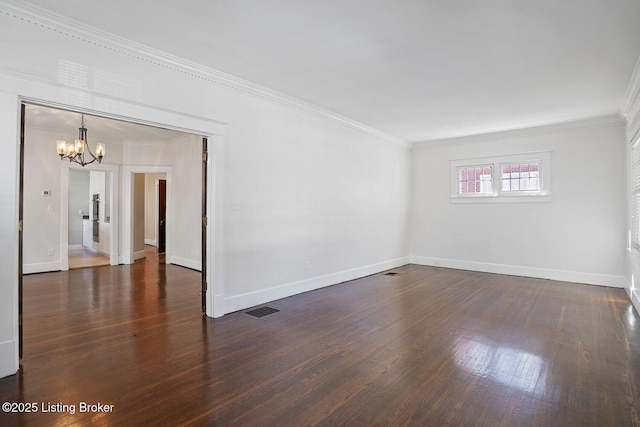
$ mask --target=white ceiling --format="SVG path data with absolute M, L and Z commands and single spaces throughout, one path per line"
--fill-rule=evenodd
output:
M 311 103 L 407 141 L 419 141 L 530 126 L 620 112 L 620 105 L 640 52 L 640 0 L 394 0 L 185 0 L 178 2 L 150 0 L 81 1 L 77 0 L 30 0 L 25 2 L 96 28 L 236 76 Z
M 87 132 L 87 140 L 95 142 L 123 142 L 127 141 L 164 142 L 172 141 L 185 134 L 180 132 L 118 120 L 99 117 L 37 105 L 25 104 L 25 126 L 31 128 L 47 131 L 58 134 L 60 139 L 72 140 L 78 137 L 78 129 L 81 125 L 83 118 Z

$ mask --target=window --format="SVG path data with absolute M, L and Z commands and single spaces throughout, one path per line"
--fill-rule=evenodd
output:
M 534 153 L 460 160 L 451 161 L 451 201 L 455 203 L 474 202 L 542 202 L 550 200 L 550 152 Z M 640 167 L 639 170 L 639 180 L 638 193 L 640 196 Z
M 534 163 L 514 164 L 501 164 L 501 192 L 540 192 L 540 162 L 532 162 Z
M 459 180 L 458 179 L 459 193 L 467 195 L 474 194 L 490 194 L 492 190 L 492 166 L 488 165 L 480 166 L 462 167 L 458 169 L 458 174 Z

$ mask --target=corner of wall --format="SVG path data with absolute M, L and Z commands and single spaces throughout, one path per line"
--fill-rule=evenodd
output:
M 0 378 L 15 374 L 18 371 L 19 367 L 16 357 L 17 351 L 17 345 L 16 341 L 9 341 L 0 343 Z
M 636 133 L 640 131 L 640 57 L 628 84 L 621 106 L 621 113 L 626 118 L 627 124 L 627 133 L 629 140 L 633 139 Z
M 225 298 L 224 302 L 225 314 L 241 310 L 261 304 L 321 288 L 375 274 L 394 268 L 396 268 L 410 263 L 409 257 L 403 257 L 395 259 L 348 270 L 311 278 L 270 288 L 231 297 Z

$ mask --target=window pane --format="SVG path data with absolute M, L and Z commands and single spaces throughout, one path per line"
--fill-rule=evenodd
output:
M 492 191 L 492 177 L 493 167 L 489 166 L 476 166 L 472 167 L 463 167 L 458 169 L 458 194 L 465 194 L 469 195 L 476 194 L 490 194 Z
M 519 165 L 512 165 L 511 168 L 511 178 L 519 178 L 520 174 L 519 176 L 520 169 Z
M 529 163 L 501 165 L 502 175 L 501 192 L 533 192 L 540 191 L 540 187 L 541 183 L 540 178 L 540 164 L 536 162 L 532 163 Z
M 539 178 L 531 178 L 529 182 L 530 190 L 535 191 L 539 191 L 540 189 L 540 182 Z

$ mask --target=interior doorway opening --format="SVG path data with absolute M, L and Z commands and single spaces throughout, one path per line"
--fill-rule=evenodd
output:
M 73 212 L 69 210 L 69 180 L 77 177 L 76 171 L 80 166 L 66 165 L 47 148 L 55 142 L 55 135 L 77 126 L 63 118 L 81 113 L 33 104 L 23 103 L 21 107 L 20 160 L 20 181 L 19 218 L 21 226 L 19 233 L 19 274 L 18 289 L 19 333 L 20 359 L 22 355 L 23 274 L 65 270 L 69 268 L 69 251 L 74 243 L 70 243 L 69 220 Z M 179 239 L 172 235 L 167 220 L 172 210 L 171 199 L 170 170 L 184 168 L 194 171 L 202 171 L 202 137 L 178 131 L 170 131 L 122 121 L 95 116 L 85 115 L 88 129 L 103 138 L 107 134 L 98 132 L 101 124 L 107 123 L 104 128 L 114 132 L 113 140 L 107 141 L 107 152 L 102 165 L 92 165 L 81 171 L 95 170 L 102 172 L 110 188 L 104 191 L 111 195 L 109 207 L 101 207 L 100 203 L 106 202 L 106 197 L 99 197 L 95 210 L 100 211 L 99 217 L 109 220 L 112 227 L 109 236 L 109 264 L 127 264 L 125 241 L 133 241 L 133 235 L 127 236 L 123 226 L 129 219 L 120 217 L 124 206 L 130 206 L 133 192 L 119 191 L 122 177 L 132 175 L 128 163 L 140 164 L 157 162 L 158 153 L 171 160 L 177 159 L 181 164 L 168 166 L 170 172 L 163 180 L 166 197 L 163 245 L 167 249 L 172 249 L 172 263 L 201 271 L 203 290 L 206 283 L 206 251 L 207 239 L 194 245 L 189 243 L 178 245 Z M 207 195 L 206 178 L 201 180 L 203 189 L 193 188 L 193 180 L 183 184 L 192 191 L 180 191 L 185 194 L 198 194 L 198 203 L 181 204 L 181 210 L 191 207 L 196 214 L 193 222 L 193 234 L 199 238 L 202 224 L 206 223 L 207 202 L 205 197 L 200 198 L 200 194 Z M 132 127 L 139 127 L 149 134 L 156 135 L 160 132 L 171 132 L 171 140 L 132 141 Z M 52 197 L 46 201 L 44 210 L 59 218 L 60 227 L 48 219 L 46 214 L 39 217 L 46 225 L 33 219 L 43 210 L 35 195 Z M 42 245 L 47 245 L 47 255 L 59 259 L 48 262 L 35 262 Z M 205 249 L 197 257 L 179 252 L 181 247 L 193 247 Z M 76 209 L 76 214 L 91 221 L 94 215 L 90 206 L 85 213 L 83 208 Z M 44 240 L 40 235 L 41 245 L 34 245 L 36 232 L 38 227 L 49 232 Z M 184 154 L 192 153 L 195 160 L 191 165 L 185 157 L 175 156 L 175 151 Z M 117 140 L 117 135 L 126 135 L 129 140 Z M 180 145 L 180 150 L 172 150 L 172 144 Z M 98 244 L 103 239 L 98 230 Z M 92 239 L 96 236 L 91 223 Z M 201 301 L 206 302 L 204 292 Z M 206 213 L 201 220 L 201 211 Z M 129 227 L 129 232 L 133 232 L 134 227 Z
M 160 262 L 165 262 L 166 247 L 167 213 L 167 173 L 159 173 L 134 173 L 132 182 L 133 188 L 133 217 L 132 228 L 134 261 L 144 258 L 148 252 L 146 247 L 153 247 L 160 257 Z
M 68 190 L 68 253 L 68 269 L 89 268 L 111 265 L 111 253 L 114 252 L 114 264 L 117 264 L 117 248 L 112 244 L 115 240 L 111 238 L 111 220 L 114 215 L 111 209 L 111 172 L 79 169 L 69 169 Z M 61 257 L 65 256 L 61 243 Z

